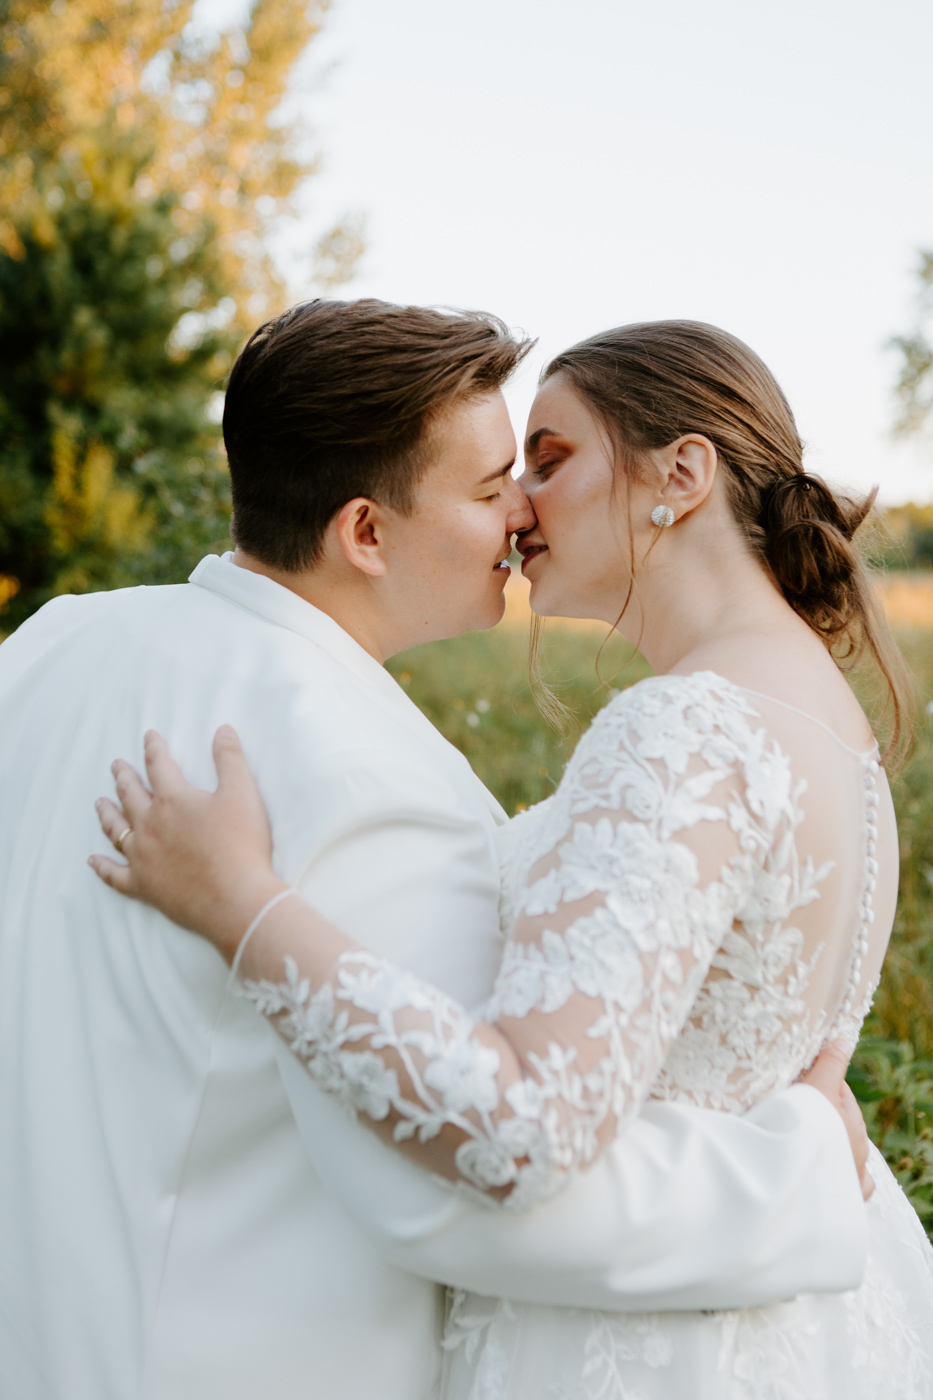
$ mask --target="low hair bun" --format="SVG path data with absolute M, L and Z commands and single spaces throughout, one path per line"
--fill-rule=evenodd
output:
M 763 551 L 774 578 L 789 603 L 830 646 L 850 631 L 864 604 L 861 557 L 852 544 L 853 536 L 870 511 L 876 492 L 858 502 L 836 495 L 822 479 L 800 471 L 773 481 L 762 494 L 760 522 L 763 533 Z
M 801 470 L 773 482 L 762 494 L 761 524 L 767 533 L 789 527 L 823 523 L 839 531 L 847 540 L 851 539 L 868 514 L 877 493 L 877 487 L 864 501 L 855 502 L 836 495 L 822 479 Z

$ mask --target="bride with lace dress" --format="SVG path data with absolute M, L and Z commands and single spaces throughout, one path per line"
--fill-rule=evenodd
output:
M 102 822 L 112 838 L 132 825 L 128 868 L 95 857 L 95 869 L 114 886 L 158 905 L 209 938 L 235 965 L 245 995 L 269 1018 L 320 1087 L 422 1166 L 503 1211 L 531 1211 L 589 1165 L 652 1096 L 738 1113 L 794 1082 L 832 1038 L 855 1044 L 880 974 L 895 911 L 898 837 L 882 755 L 833 656 L 862 647 L 878 661 L 900 718 L 892 651 L 850 538 L 869 508 L 842 499 L 801 468 L 801 445 L 783 394 L 757 356 L 728 334 L 690 322 L 659 322 L 608 332 L 562 354 L 547 369 L 529 421 L 524 484 L 539 521 L 519 542 L 536 613 L 603 618 L 640 646 L 658 673 L 610 699 L 580 741 L 553 796 L 500 829 L 502 961 L 490 1002 L 469 1010 L 348 938 L 274 876 L 261 804 L 233 735 L 220 748 L 240 779 L 211 796 L 185 785 L 159 737 L 146 740 L 152 798 L 127 764 L 117 775 L 122 809 L 103 803 Z M 881 1155 L 872 1150 L 869 1269 L 852 1294 L 803 1296 L 756 1310 L 619 1316 L 452 1294 L 446 1327 L 443 1400 L 928 1400 L 933 1394 L 933 1249 Z

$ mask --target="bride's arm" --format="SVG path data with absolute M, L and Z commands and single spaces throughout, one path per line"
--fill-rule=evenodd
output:
M 637 1109 L 687 1014 L 716 946 L 732 918 L 729 898 L 702 870 L 718 871 L 738 846 L 721 809 L 698 807 L 717 838 L 704 834 L 695 851 L 662 830 L 673 810 L 653 767 L 642 763 L 643 790 L 657 788 L 666 817 L 628 823 L 585 776 L 578 783 L 571 840 L 550 850 L 539 863 L 499 975 L 490 1021 L 474 1023 L 461 1008 L 431 986 L 365 951 L 300 899 L 280 899 L 264 916 L 239 956 L 247 993 L 273 1022 L 317 1083 L 427 1167 L 521 1207 L 552 1193 L 574 1169 L 591 1161 Z M 126 817 L 110 803 L 101 810 L 105 828 L 115 841 L 128 824 L 134 831 L 123 842 L 130 869 L 96 858 L 96 869 L 117 888 L 151 901 L 170 917 L 206 935 L 232 962 L 246 928 L 285 888 L 272 871 L 268 830 L 258 794 L 234 735 L 218 735 L 219 791 L 208 795 L 186 784 L 162 741 L 150 735 L 146 751 L 152 798 L 128 765 L 119 765 L 118 790 Z M 716 773 L 699 771 L 690 776 L 693 807 L 717 782 Z

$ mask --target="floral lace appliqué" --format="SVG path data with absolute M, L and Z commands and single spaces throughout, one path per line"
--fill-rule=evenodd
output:
M 719 679 L 701 676 L 646 683 L 618 697 L 603 710 L 578 746 L 535 834 L 525 887 L 518 894 L 516 919 L 483 1021 L 509 1027 L 516 1054 L 508 1064 L 478 1023 L 442 993 L 382 959 L 359 949 L 343 954 L 329 980 L 315 988 L 291 958 L 284 961 L 284 981 L 246 980 L 243 991 L 270 1018 L 318 1083 L 352 1112 L 390 1125 L 396 1142 L 432 1143 L 445 1129 L 455 1131 L 455 1174 L 467 1186 L 502 1198 L 507 1208 L 521 1211 L 552 1195 L 637 1113 L 690 1015 L 715 957 L 727 957 L 730 933 L 741 920 L 760 939 L 795 905 L 814 897 L 819 872 L 796 866 L 792 836 L 799 816 L 788 763 L 740 692 Z M 783 966 L 794 959 L 792 934 Z

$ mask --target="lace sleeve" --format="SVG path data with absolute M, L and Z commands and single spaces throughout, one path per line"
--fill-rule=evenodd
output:
M 245 992 L 274 1023 L 317 1084 L 429 1168 L 520 1211 L 555 1193 L 575 1171 L 589 1164 L 639 1109 L 688 1014 L 720 943 L 761 881 L 755 881 L 778 830 L 790 779 L 785 758 L 749 725 L 749 709 L 741 694 L 721 681 L 695 676 L 646 681 L 611 702 L 584 736 L 537 832 L 529 873 L 490 1002 L 478 1020 L 439 991 L 330 929 L 327 938 L 308 937 L 308 927 L 262 933 L 247 949 Z

